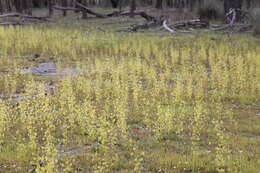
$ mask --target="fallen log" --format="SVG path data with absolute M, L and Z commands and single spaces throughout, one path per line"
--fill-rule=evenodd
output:
M 8 26 L 9 25 L 29 25 L 33 23 L 21 22 L 0 22 L 0 25 Z
M 163 17 L 158 18 L 151 16 L 147 15 L 150 17 L 148 18 L 147 19 L 148 23 L 143 24 L 129 27 L 127 31 L 136 31 L 140 29 L 149 29 L 149 28 L 162 25 L 163 28 L 171 33 L 193 33 L 190 31 L 186 30 L 182 30 L 176 29 L 183 27 L 191 29 L 192 28 L 196 28 L 200 27 L 205 28 L 210 28 L 210 30 L 218 31 L 219 30 L 224 30 L 230 28 L 234 28 L 238 32 L 244 32 L 249 30 L 253 27 L 252 26 L 251 24 L 235 24 L 236 18 L 236 10 L 234 9 L 230 9 L 229 13 L 226 14 L 227 19 L 230 15 L 232 17 L 229 23 L 227 24 L 221 25 L 211 24 L 207 21 L 203 21 L 199 19 L 192 20 L 186 21 L 180 21 L 175 23 L 171 25 L 168 25 L 168 21 Z M 122 15 L 126 15 L 130 14 L 129 10 L 121 13 Z M 136 14 L 140 15 L 140 12 L 136 12 Z
M 56 10 L 67 11 L 83 12 L 84 12 L 94 15 L 98 18 L 106 18 L 106 17 L 105 15 L 97 14 L 96 12 L 89 10 L 84 9 L 82 8 L 68 7 L 56 6 L 51 7 Z
M 232 18 L 230 22 L 231 23 L 226 24 L 216 28 L 211 29 L 215 31 L 222 30 L 232 27 L 234 25 L 236 18 L 236 10 L 234 9 L 230 9 L 229 13 L 226 14 L 227 19 L 229 16 L 230 15 L 232 14 Z
M 77 4 L 80 8 L 73 7 L 69 7 L 55 6 L 51 7 L 56 10 L 60 10 L 64 11 L 65 10 L 70 11 L 74 11 L 79 12 L 79 11 L 83 12 L 83 11 L 87 13 L 91 14 L 97 17 L 98 18 L 103 18 L 112 17 L 120 15 L 120 12 L 116 11 L 111 13 L 105 14 L 103 14 L 97 13 L 93 11 L 81 4 L 77 2 Z
M 58 10 L 64 10 L 75 11 L 79 11 L 83 12 L 83 11 L 89 14 L 93 15 L 98 18 L 105 18 L 112 17 L 123 16 L 134 15 L 138 15 L 144 18 L 145 20 L 150 21 L 156 21 L 156 18 L 147 14 L 146 12 L 141 10 L 137 10 L 133 12 L 129 11 L 125 11 L 119 12 L 121 11 L 115 11 L 111 13 L 105 14 L 98 13 L 90 9 L 84 5 L 76 1 L 77 2 L 75 2 L 78 7 L 69 7 L 53 6 L 53 9 Z
M 174 28 L 170 28 L 167 24 L 167 20 L 164 20 L 163 25 L 164 28 L 168 31 L 172 33 L 176 33 L 176 29 Z
M 17 13 L 7 13 L 9 14 L 4 14 L 0 15 L 0 18 L 15 17 L 19 17 L 21 16 Z
M 168 31 L 172 33 L 192 33 L 189 31 L 182 30 L 178 30 L 173 26 L 168 26 L 167 24 L 167 20 L 164 20 L 163 23 L 163 27 Z
M 156 17 L 151 16 L 146 13 L 143 11 L 137 11 L 137 10 L 132 12 L 130 11 L 124 11 L 119 14 L 122 15 L 139 15 L 148 21 L 156 21 Z
M 1 15 L 0 14 L 0 18 L 16 17 L 31 19 L 35 19 L 38 20 L 47 21 L 47 18 L 49 17 L 44 17 L 40 16 L 42 17 L 27 15 L 19 13 L 10 13 Z
M 203 21 L 199 19 L 194 19 L 196 20 L 183 21 L 177 22 L 172 25 L 172 26 L 176 28 L 185 27 L 200 27 L 205 28 L 209 27 L 209 22 L 207 21 Z
M 138 30 L 143 29 L 149 29 L 149 28 L 158 26 L 158 23 L 152 22 L 143 24 L 139 25 L 136 25 L 128 28 L 129 31 L 137 32 Z
M 84 11 L 99 18 L 105 18 L 109 16 L 102 14 L 101 14 L 93 11 L 88 8 L 84 5 L 80 3 L 77 1 L 75 1 L 75 4 L 78 6 Z
M 81 11 L 79 8 L 69 7 L 53 6 L 51 7 L 56 10 L 61 10 L 74 11 Z
M 152 27 L 161 26 L 163 23 L 165 19 L 165 17 L 163 16 L 159 16 L 161 17 L 157 18 L 150 16 L 154 19 L 151 21 L 147 21 L 149 22 L 144 24 L 138 25 L 136 25 L 128 28 L 129 31 L 133 31 L 135 32 L 140 29 L 148 29 Z
M 106 14 L 106 16 L 111 17 L 115 17 L 119 16 L 121 12 L 117 11 L 114 11 L 114 12 Z

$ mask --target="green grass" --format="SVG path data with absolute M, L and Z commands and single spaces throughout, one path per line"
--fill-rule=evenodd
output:
M 11 173 L 26 172 L 36 164 L 37 172 L 145 172 L 186 173 L 191 172 L 210 173 L 225 172 L 258 173 L 260 168 L 260 101 L 259 89 L 260 73 L 260 52 L 258 39 L 246 34 L 230 36 L 213 33 L 197 33 L 193 35 L 171 35 L 167 32 L 154 29 L 137 33 L 118 32 L 114 31 L 144 20 L 137 17 L 133 19 L 123 18 L 76 20 L 75 14 L 70 14 L 66 19 L 55 19 L 53 23 L 34 26 L 18 27 L 0 27 L 0 92 L 5 95 L 0 102 L 0 172 Z M 48 76 L 23 73 L 20 68 L 37 66 L 40 62 L 55 62 L 59 68 L 77 68 L 84 73 L 73 76 L 66 75 Z M 12 100 L 12 94 L 22 94 L 22 100 Z M 50 94 L 44 87 L 46 85 L 54 89 Z M 41 160 L 45 162 L 43 168 L 39 165 Z M 106 24 L 120 21 L 122 24 Z M 35 54 L 40 54 L 39 58 L 34 58 Z

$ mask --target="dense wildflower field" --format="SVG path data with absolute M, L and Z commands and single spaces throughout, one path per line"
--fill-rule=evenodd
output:
M 258 173 L 260 169 L 260 41 L 248 35 L 224 35 L 214 34 L 178 35 L 143 33 L 117 33 L 77 28 L 53 26 L 0 27 L 0 172 L 7 173 L 35 172 L 40 173 L 71 173 L 80 172 L 109 173 L 113 172 L 172 173 L 188 173 L 192 172 L 209 173 Z

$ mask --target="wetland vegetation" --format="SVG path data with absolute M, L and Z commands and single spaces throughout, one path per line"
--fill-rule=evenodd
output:
M 0 172 L 7 173 L 35 172 L 40 173 L 72 173 L 77 172 L 84 173 L 91 172 L 104 173 L 108 172 L 177 173 L 258 173 L 260 169 L 260 40 L 249 33 L 229 34 L 222 32 L 209 32 L 199 31 L 194 34 L 172 34 L 163 30 L 153 29 L 141 32 L 115 32 L 115 30 L 142 19 L 141 17 L 129 18 L 123 17 L 104 19 L 76 20 L 75 13 L 69 13 L 65 18 L 55 17 L 55 22 L 30 26 L 16 26 L 0 27 Z M 107 25 L 115 22 L 119 24 Z

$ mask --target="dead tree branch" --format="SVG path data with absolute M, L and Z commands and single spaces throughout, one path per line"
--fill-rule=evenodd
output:
M 132 12 L 128 11 L 124 11 L 119 14 L 122 15 L 139 15 L 148 21 L 156 21 L 156 17 L 151 16 L 144 12 L 144 11 L 141 10 L 137 11 L 137 10 Z
M 18 25 L 29 25 L 33 23 L 21 22 L 0 22 L 0 25 L 4 26 L 15 25 L 13 26 Z
M 233 26 L 236 19 L 236 10 L 234 9 L 230 9 L 229 13 L 226 14 L 227 19 L 232 13 L 232 18 L 229 24 L 226 24 L 216 28 L 211 29 L 215 31 L 221 30 L 228 29 L 226 28 L 231 28 Z
M 182 30 L 178 30 L 173 26 L 175 25 L 171 26 L 168 26 L 167 21 L 168 20 L 164 20 L 163 23 L 163 27 L 168 31 L 175 34 L 176 33 L 192 33 L 189 31 Z
M 163 25 L 164 28 L 168 31 L 172 33 L 176 33 L 176 29 L 174 28 L 170 28 L 167 24 L 167 20 L 164 20 Z
M 56 5 L 51 7 L 56 10 L 62 10 L 75 11 L 82 11 L 78 8 L 70 7 L 66 7 L 56 6 Z
M 53 9 L 60 10 L 80 11 L 83 11 L 89 14 L 93 15 L 98 18 L 105 18 L 112 17 L 123 16 L 134 15 L 138 15 L 142 17 L 147 21 L 156 21 L 156 18 L 147 14 L 146 12 L 141 10 L 137 10 L 133 12 L 128 11 L 124 11 L 120 12 L 121 11 L 116 11 L 111 13 L 105 14 L 98 13 L 90 9 L 84 5 L 76 1 L 75 4 L 80 8 L 70 7 L 65 7 L 57 6 L 53 6 Z
M 196 27 L 205 28 L 209 27 L 209 22 L 207 21 L 203 21 L 199 19 L 195 19 L 195 20 L 184 21 L 180 21 L 173 24 L 173 27 L 177 28 L 184 27 Z
M 101 14 L 93 11 L 88 8 L 84 5 L 80 3 L 77 1 L 75 1 L 75 4 L 79 7 L 86 12 L 99 18 L 105 18 L 109 16 L 102 14 Z
M 158 24 L 154 22 L 150 22 L 148 23 L 143 24 L 139 25 L 136 25 L 128 28 L 129 31 L 131 31 L 135 32 L 141 29 L 147 29 L 158 26 Z
M 18 17 L 28 19 L 34 19 L 44 21 L 48 21 L 47 18 L 49 17 L 41 17 L 28 15 L 17 13 L 10 13 L 6 14 L 0 15 L 0 18 L 14 17 Z
M 53 9 L 57 10 L 61 10 L 65 11 L 63 10 L 74 11 L 79 11 L 83 12 L 84 11 L 97 17 L 98 18 L 105 18 L 109 16 L 101 14 L 100 14 L 93 11 L 84 6 L 86 8 L 80 7 L 82 8 L 69 7 L 53 6 Z M 78 6 L 80 6 L 79 4 L 81 3 L 77 3 Z M 83 6 L 82 3 L 81 5 Z
M 164 20 L 165 20 L 165 17 L 163 16 L 159 16 L 161 17 L 157 18 L 150 16 L 150 17 L 154 19 L 151 21 L 149 19 L 148 23 L 143 24 L 139 25 L 132 26 L 128 28 L 129 31 L 133 31 L 135 32 L 139 30 L 140 29 L 148 29 L 154 27 L 160 26 L 162 25 Z

